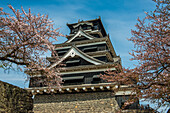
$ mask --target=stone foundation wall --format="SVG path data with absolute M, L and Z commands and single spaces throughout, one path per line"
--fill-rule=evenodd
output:
M 32 94 L 27 92 L 27 91 L 23 89 L 12 85 L 4 82 L 0 81 L 0 113 L 24 113 L 31 112 L 33 108 L 33 105 Z
M 104 113 L 116 113 L 119 109 L 119 107 L 112 92 L 90 92 L 88 93 L 78 93 L 62 94 L 44 95 L 36 95 L 34 99 L 34 113 L 67 113 L 65 112 L 74 113 L 99 113 L 103 112 Z

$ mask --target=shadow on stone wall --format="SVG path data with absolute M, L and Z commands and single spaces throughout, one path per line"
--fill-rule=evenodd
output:
M 3 113 L 27 113 L 32 111 L 33 107 L 33 103 L 32 94 L 26 91 L 26 90 L 13 85 L 11 85 L 11 84 L 0 81 L 0 112 Z

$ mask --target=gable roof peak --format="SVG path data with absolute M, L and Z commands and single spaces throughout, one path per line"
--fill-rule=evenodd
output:
M 71 38 L 64 43 L 69 43 L 75 39 L 77 37 L 85 36 L 87 38 L 91 40 L 92 39 L 93 39 L 97 38 L 84 32 L 82 28 L 81 30 L 81 26 L 79 30 L 72 38 Z
M 80 50 L 74 45 L 70 48 L 70 50 L 62 57 L 63 58 L 59 60 L 61 61 L 58 61 L 52 64 L 49 68 L 49 69 L 54 67 L 61 63 L 63 61 L 67 58 L 71 56 L 72 58 L 76 56 L 76 55 L 91 63 L 95 65 L 100 65 L 105 63 L 106 62 L 101 61 L 90 56 L 86 54 Z

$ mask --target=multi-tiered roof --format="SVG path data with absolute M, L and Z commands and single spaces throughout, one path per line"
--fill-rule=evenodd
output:
M 119 106 L 121 107 L 123 103 L 127 100 L 132 93 L 132 89 L 129 85 L 125 85 L 114 83 L 109 83 L 103 80 L 100 76 L 102 74 L 107 70 L 116 70 L 115 64 L 121 64 L 121 60 L 119 56 L 117 56 L 113 47 L 110 40 L 109 36 L 106 32 L 104 28 L 100 18 L 92 20 L 84 21 L 80 21 L 77 23 L 67 24 L 70 30 L 70 34 L 65 37 L 69 40 L 61 44 L 57 44 L 55 49 L 57 52 L 60 59 L 59 61 L 56 61 L 56 56 L 52 56 L 47 59 L 51 62 L 50 68 L 58 68 L 60 64 L 65 64 L 60 73 L 64 82 L 62 88 L 55 87 L 51 87 L 50 89 L 43 84 L 45 78 L 40 74 L 36 74 L 30 80 L 30 84 L 27 90 L 32 92 L 35 95 L 41 96 L 46 95 L 48 90 L 53 93 L 57 94 L 64 93 L 64 94 L 71 93 L 83 93 L 87 92 L 91 93 L 100 92 L 114 92 L 114 95 L 117 101 Z M 132 106 L 134 107 L 138 105 L 138 101 Z M 126 95 L 126 98 L 125 98 L 121 95 Z
M 61 58 L 60 61 L 55 62 L 55 56 L 47 58 L 51 63 L 51 67 L 54 68 L 60 64 L 61 63 L 65 64 L 65 66 L 64 70 L 61 70 L 61 74 L 64 82 L 64 85 L 69 85 L 88 84 L 92 84 L 106 82 L 99 78 L 100 74 L 104 74 L 104 71 L 109 70 L 107 69 L 114 70 L 115 70 L 115 67 L 113 67 L 113 64 L 118 63 L 120 63 L 120 57 L 116 55 L 115 51 L 111 43 L 110 39 L 105 30 L 102 23 L 100 18 L 96 19 L 87 21 L 79 21 L 78 23 L 68 24 L 66 25 L 68 26 L 70 30 L 70 34 L 65 38 L 69 39 L 65 42 L 61 44 L 57 44 L 55 49 L 57 52 L 59 57 Z

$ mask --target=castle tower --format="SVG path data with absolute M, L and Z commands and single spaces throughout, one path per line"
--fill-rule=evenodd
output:
M 106 81 L 104 81 L 100 78 L 100 74 L 104 74 L 104 71 L 109 70 L 107 69 L 114 70 L 115 70 L 115 67 L 113 67 L 113 64 L 120 63 L 120 57 L 116 55 L 115 51 L 110 41 L 109 35 L 107 35 L 100 18 L 98 19 L 86 21 L 80 21 L 77 23 L 71 24 L 67 24 L 70 30 L 70 35 L 66 36 L 68 40 L 65 42 L 61 44 L 57 44 L 56 46 L 56 50 L 58 54 L 58 56 L 62 59 L 58 62 L 59 61 L 55 62 L 55 56 L 50 57 L 47 59 L 51 62 L 52 66 L 52 67 L 56 67 L 61 61 L 64 65 L 65 63 L 65 69 L 60 71 L 64 82 L 63 86 L 64 85 L 70 85 L 91 84 L 102 83 Z M 32 83 L 34 78 L 31 78 L 30 85 L 30 87 L 39 87 L 38 83 L 36 86 L 37 81 L 34 83 Z
M 60 58 L 60 60 L 56 62 L 54 56 L 49 57 L 48 59 L 51 63 L 51 67 L 55 68 L 61 63 L 65 64 L 64 69 L 60 71 L 64 83 L 61 89 L 53 87 L 51 89 L 52 95 L 47 94 L 47 87 L 42 84 L 43 80 L 40 80 L 39 83 L 34 79 L 41 78 L 41 76 L 35 76 L 31 78 L 30 83 L 28 90 L 32 92 L 35 96 L 34 102 L 36 106 L 35 109 L 38 110 L 43 109 L 43 106 L 49 107 L 54 105 L 59 107 L 54 107 L 53 110 L 74 112 L 79 111 L 96 112 L 107 111 L 115 111 L 120 108 L 123 103 L 128 99 L 131 92 L 131 88 L 127 85 L 121 85 L 117 91 L 118 85 L 115 83 L 109 83 L 101 78 L 100 77 L 101 74 L 104 74 L 104 71 L 108 70 L 116 70 L 113 64 L 121 64 L 121 60 L 119 56 L 117 56 L 113 47 L 111 43 L 109 35 L 107 34 L 101 21 L 100 17 L 97 19 L 85 21 L 80 21 L 77 23 L 67 24 L 70 30 L 70 34 L 65 38 L 69 39 L 64 43 L 55 45 L 57 53 Z M 130 106 L 136 108 L 138 103 L 136 103 Z M 52 104 L 46 104 L 48 103 L 54 103 Z

